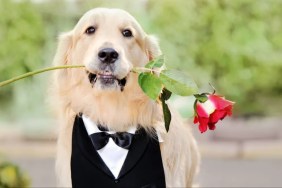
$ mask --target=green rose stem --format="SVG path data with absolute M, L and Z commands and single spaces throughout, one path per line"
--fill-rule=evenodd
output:
M 59 69 L 72 68 L 82 68 L 86 66 L 83 65 L 68 65 L 64 66 L 59 66 L 46 68 L 30 72 L 26 73 L 16 77 L 10 79 L 2 82 L 0 82 L 0 87 L 4 86 L 19 80 L 31 76 L 41 73 L 48 71 Z
M 53 70 L 61 69 L 72 68 L 83 68 L 86 66 L 82 65 L 66 65 L 64 66 L 59 66 L 46 68 L 30 72 L 26 73 L 16 77 L 11 78 L 11 79 L 0 82 L 0 87 L 7 85 L 14 82 L 25 78 L 31 76 L 41 73 Z M 136 73 L 147 72 L 152 72 L 155 70 L 149 69 L 151 68 L 139 67 L 134 67 L 132 70 L 132 72 Z
M 148 72 L 155 73 L 161 73 L 161 71 L 158 71 L 150 68 L 142 67 L 134 67 L 131 71 L 131 72 L 138 73 Z

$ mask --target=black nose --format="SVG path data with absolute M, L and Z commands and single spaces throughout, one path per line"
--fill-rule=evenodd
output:
M 107 63 L 113 63 L 117 60 L 119 55 L 114 49 L 110 48 L 105 48 L 101 50 L 100 50 L 98 54 L 98 58 L 102 61 L 100 62 Z

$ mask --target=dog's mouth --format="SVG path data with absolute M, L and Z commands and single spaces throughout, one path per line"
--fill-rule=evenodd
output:
M 118 86 L 120 86 L 121 90 L 122 92 L 126 84 L 127 80 L 127 76 L 121 79 L 118 79 L 113 73 L 109 72 L 101 72 L 96 74 L 88 72 L 87 71 L 89 80 L 93 87 L 98 80 L 102 85 L 106 86 L 110 86 L 116 84 L 117 82 Z

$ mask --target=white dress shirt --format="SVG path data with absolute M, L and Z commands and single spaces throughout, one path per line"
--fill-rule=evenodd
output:
M 123 148 L 116 145 L 112 138 L 109 138 L 109 141 L 106 146 L 97 151 L 100 156 L 110 170 L 114 176 L 116 178 L 117 178 L 125 160 L 128 153 L 128 150 Z M 81 115 L 85 126 L 88 133 L 88 135 L 90 135 L 94 133 L 101 132 L 98 128 L 96 124 L 87 117 L 85 115 Z M 127 132 L 134 134 L 135 134 L 136 128 L 137 127 L 131 127 Z M 109 134 L 113 134 L 116 132 L 110 131 L 108 131 Z

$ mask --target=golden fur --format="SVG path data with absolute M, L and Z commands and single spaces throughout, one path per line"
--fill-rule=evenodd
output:
M 180 118 L 176 112 L 172 112 L 172 120 L 170 130 L 167 134 L 164 128 L 162 110 L 160 104 L 149 99 L 142 91 L 139 86 L 137 81 L 138 75 L 129 71 L 135 66 L 143 66 L 150 60 L 160 55 L 161 53 L 157 40 L 153 37 L 146 34 L 134 18 L 125 11 L 117 9 L 96 8 L 87 12 L 79 21 L 72 31 L 60 35 L 58 47 L 54 60 L 54 65 L 67 65 L 84 64 L 87 71 L 92 72 L 97 71 L 97 54 L 99 49 L 106 47 L 110 47 L 116 49 L 120 54 L 115 73 L 119 79 L 127 76 L 127 82 L 122 92 L 116 84 L 112 88 L 106 89 L 99 85 L 92 86 L 89 81 L 85 69 L 66 69 L 57 71 L 55 76 L 54 85 L 52 92 L 55 98 L 53 100 L 60 118 L 60 125 L 58 136 L 56 168 L 59 187 L 71 187 L 70 163 L 71 151 L 71 142 L 73 121 L 76 115 L 81 112 L 89 117 L 95 122 L 100 122 L 109 127 L 107 128 L 117 131 L 124 131 L 133 125 L 141 125 L 148 131 L 152 128 L 157 129 L 161 134 L 164 141 L 161 145 L 161 150 L 166 179 L 166 183 L 168 187 L 191 187 L 194 176 L 197 170 L 199 156 L 197 147 L 194 139 L 188 126 L 183 124 Z M 123 29 L 130 29 L 133 34 L 133 38 L 124 38 L 121 33 Z M 93 35 L 86 35 L 84 30 L 93 25 L 97 28 Z

